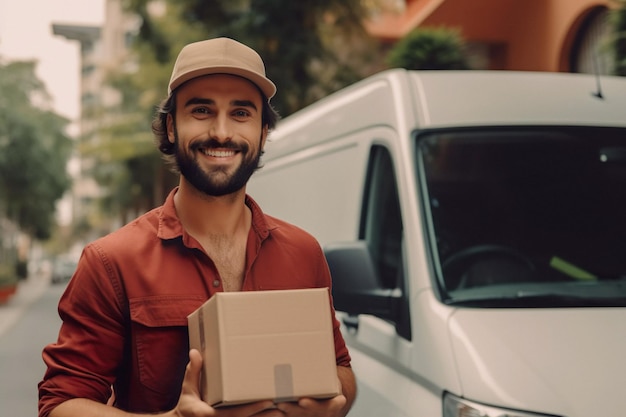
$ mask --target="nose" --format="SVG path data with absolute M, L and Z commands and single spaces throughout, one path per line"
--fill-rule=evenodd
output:
M 232 140 L 232 133 L 231 124 L 229 119 L 226 114 L 222 113 L 215 117 L 210 127 L 209 132 L 210 137 L 220 142 L 227 142 Z

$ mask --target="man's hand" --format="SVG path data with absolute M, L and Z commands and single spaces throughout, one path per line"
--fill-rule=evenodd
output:
M 282 412 L 288 417 L 341 417 L 345 416 L 350 407 L 349 401 L 346 395 L 355 396 L 355 386 L 352 371 L 347 368 L 338 367 L 339 384 L 340 392 L 344 393 L 327 400 L 318 400 L 310 398 L 302 398 L 296 402 L 277 403 L 276 408 Z
M 288 417 L 339 417 L 345 415 L 343 410 L 346 403 L 346 397 L 343 395 L 339 395 L 331 399 L 325 400 L 317 400 L 309 398 L 302 398 L 296 403 L 279 403 L 275 406 Z
M 189 354 L 190 360 L 187 366 L 182 386 L 181 394 L 177 405 L 172 414 L 177 417 L 248 417 L 252 416 L 273 417 L 284 417 L 283 412 L 279 411 L 272 401 L 262 401 L 239 406 L 220 408 L 213 408 L 201 399 L 199 384 L 202 365 L 202 358 L 198 350 L 192 349 Z

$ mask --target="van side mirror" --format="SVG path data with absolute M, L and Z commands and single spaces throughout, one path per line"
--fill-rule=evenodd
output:
M 332 292 L 335 309 L 352 315 L 369 314 L 398 323 L 403 300 L 402 291 L 397 289 L 382 288 L 379 283 L 373 261 L 368 247 L 365 241 L 354 241 L 356 242 L 334 243 L 325 246 L 324 251 L 333 280 Z

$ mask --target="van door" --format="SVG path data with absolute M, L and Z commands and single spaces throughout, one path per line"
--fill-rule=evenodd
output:
M 411 351 L 413 346 L 409 302 L 409 281 L 406 273 L 406 253 L 404 249 L 404 231 L 399 192 L 394 163 L 390 149 L 379 142 L 371 146 L 365 184 L 358 242 L 339 243 L 325 247 L 333 276 L 333 292 L 336 308 L 347 312 L 342 321 L 346 327 L 345 335 L 353 360 L 353 366 L 358 382 L 359 393 L 351 415 L 360 416 L 415 416 L 414 410 L 427 410 L 426 402 L 420 401 L 427 395 L 432 398 L 432 393 L 428 393 L 417 383 L 418 379 L 410 369 Z M 344 305 L 342 293 L 346 281 L 362 295 L 360 306 Z M 349 252 L 360 255 L 347 262 L 351 265 L 343 271 L 334 255 Z M 361 312 L 366 311 L 371 314 L 349 314 L 352 307 Z M 429 414 L 440 413 L 440 407 L 435 407 Z M 369 272 L 366 264 L 372 265 Z M 345 288 L 347 293 L 351 292 L 350 288 Z

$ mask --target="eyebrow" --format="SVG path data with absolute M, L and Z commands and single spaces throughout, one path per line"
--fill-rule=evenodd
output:
M 208 105 L 214 105 L 215 103 L 214 99 L 209 99 L 197 97 L 192 97 L 185 103 L 185 107 L 201 104 Z M 238 107 L 248 107 L 258 111 L 257 107 L 252 101 L 248 100 L 234 100 L 229 103 L 233 106 Z

